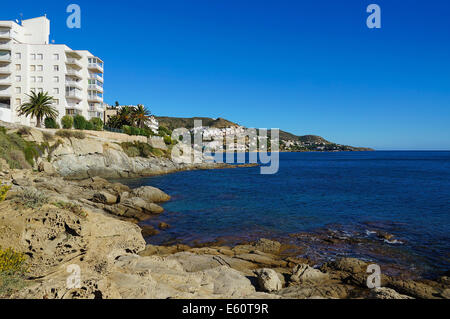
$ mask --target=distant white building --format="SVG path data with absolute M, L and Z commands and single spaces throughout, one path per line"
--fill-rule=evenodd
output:
M 0 21 L 0 120 L 27 125 L 35 125 L 35 119 L 19 117 L 16 111 L 17 107 L 28 100 L 27 96 L 31 91 L 40 92 L 48 92 L 55 100 L 55 106 L 59 112 L 58 122 L 65 115 L 81 114 L 88 119 L 95 117 L 103 118 L 104 112 L 103 98 L 104 72 L 104 64 L 102 60 L 86 50 L 73 50 L 66 45 L 49 43 L 50 27 L 50 22 L 45 16 L 32 19 L 24 20 L 21 24 L 11 21 Z
M 149 127 L 153 132 L 153 133 L 158 134 L 159 130 L 159 121 L 153 116 L 152 115 L 147 123 L 147 124 Z

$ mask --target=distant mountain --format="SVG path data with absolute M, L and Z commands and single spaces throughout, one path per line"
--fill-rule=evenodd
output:
M 357 147 L 342 145 L 330 142 L 319 136 L 312 135 L 298 136 L 291 133 L 280 130 L 279 136 L 281 144 L 280 146 L 281 150 L 286 151 L 300 152 L 303 151 L 374 151 L 371 148 Z M 213 118 L 202 117 L 186 118 L 164 117 L 156 117 L 162 127 L 163 126 L 171 130 L 178 128 L 182 128 L 193 129 L 195 120 L 201 120 L 204 127 L 217 128 L 222 129 L 232 127 L 240 127 L 240 125 L 222 118 L 213 119 Z

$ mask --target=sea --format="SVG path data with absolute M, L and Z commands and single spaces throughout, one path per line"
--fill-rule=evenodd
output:
M 143 223 L 157 227 L 160 222 L 168 223 L 171 228 L 147 239 L 148 243 L 158 245 L 186 244 L 199 245 L 216 241 L 224 245 L 235 245 L 265 238 L 278 240 L 287 245 L 294 245 L 302 247 L 296 254 L 314 260 L 319 264 L 342 257 L 355 257 L 382 265 L 389 274 L 428 277 L 442 275 L 450 270 L 450 151 L 378 151 L 372 152 L 300 153 L 280 153 L 280 168 L 278 174 L 261 176 L 259 167 L 209 170 L 187 171 L 161 176 L 120 181 L 133 188 L 148 185 L 160 188 L 173 197 L 170 202 L 163 204 L 166 212 Z

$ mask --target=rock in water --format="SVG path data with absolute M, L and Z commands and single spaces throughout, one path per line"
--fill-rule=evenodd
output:
M 273 241 L 266 239 L 261 239 L 255 244 L 255 248 L 260 251 L 266 253 L 274 254 L 278 254 L 281 248 L 281 244 L 279 242 Z
M 319 270 L 313 268 L 308 265 L 304 264 L 302 264 L 295 267 L 291 276 L 291 281 L 295 283 L 315 283 L 323 281 L 327 279 L 328 279 L 328 275 L 325 273 L 323 273 Z
M 170 228 L 170 225 L 164 222 L 161 222 L 158 227 L 160 230 L 165 230 Z
M 282 289 L 282 283 L 278 275 L 274 270 L 266 268 L 265 268 L 255 271 L 256 276 L 257 275 L 259 287 L 261 291 L 268 292 L 273 292 L 278 291 Z
M 135 197 L 138 197 L 151 202 L 155 203 L 166 202 L 168 201 L 172 198 L 164 192 L 157 188 L 149 186 L 144 186 L 133 190 L 132 193 Z

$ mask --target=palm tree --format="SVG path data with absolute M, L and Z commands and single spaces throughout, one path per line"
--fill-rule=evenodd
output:
M 43 117 L 55 118 L 60 114 L 53 106 L 54 101 L 53 97 L 49 96 L 47 92 L 43 93 L 41 92 L 37 94 L 32 90 L 31 95 L 26 94 L 30 98 L 29 102 L 23 104 L 19 106 L 17 110 L 19 116 L 31 116 L 31 118 L 35 117 L 37 121 L 36 126 L 40 128 Z
M 118 118 L 119 118 L 122 125 L 134 126 L 134 115 L 133 117 L 134 112 L 134 108 L 130 106 L 122 106 L 119 110 L 117 114 Z
M 146 109 L 142 104 L 140 104 L 136 107 L 134 108 L 133 113 L 133 117 L 136 124 L 138 128 L 143 128 L 146 126 L 146 122 L 148 121 L 151 114 L 151 112 Z

